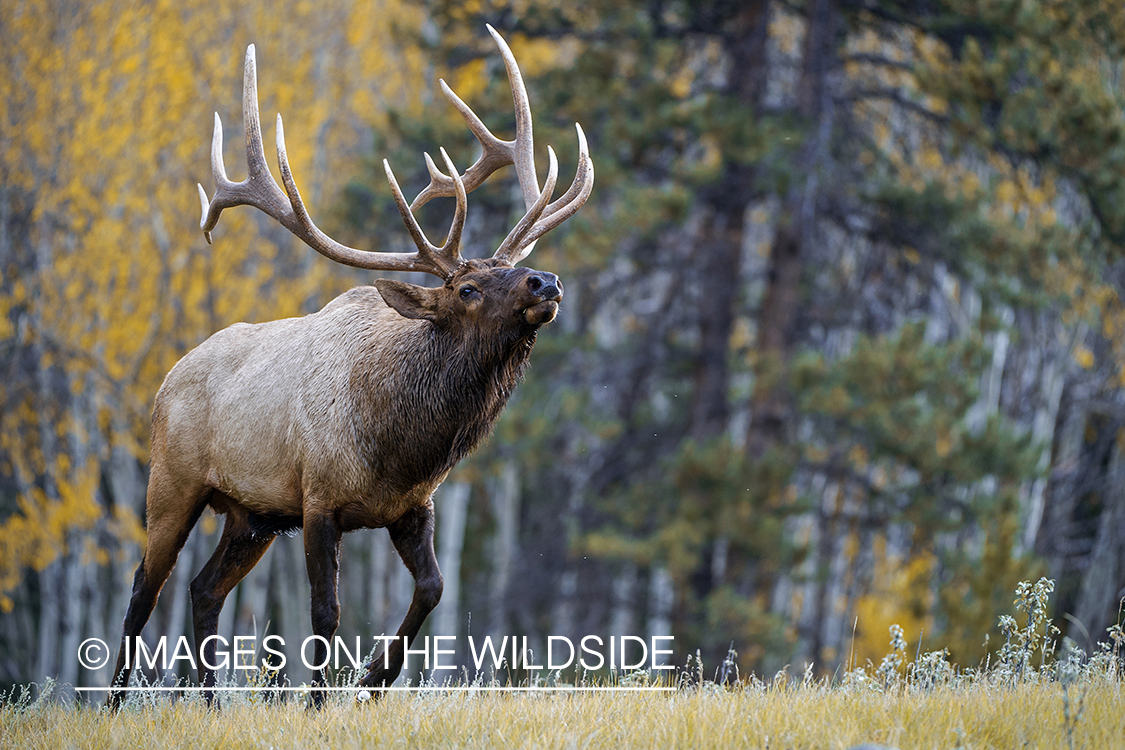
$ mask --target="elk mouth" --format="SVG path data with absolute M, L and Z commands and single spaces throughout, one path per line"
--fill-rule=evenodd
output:
M 527 324 L 537 327 L 553 321 L 557 314 L 559 306 L 557 300 L 545 300 L 526 308 L 522 312 L 522 317 Z

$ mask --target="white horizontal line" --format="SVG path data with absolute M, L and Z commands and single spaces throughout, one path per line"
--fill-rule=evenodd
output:
M 357 693 L 364 690 L 371 692 L 399 691 L 404 692 L 665 692 L 676 691 L 675 687 L 638 687 L 624 686 L 618 687 L 596 686 L 576 687 L 560 686 L 524 687 L 485 686 L 420 686 L 416 687 L 402 686 L 373 688 L 351 687 L 321 687 L 267 686 L 261 687 L 239 686 L 230 687 L 174 686 L 162 686 L 140 687 L 119 688 L 103 687 L 75 687 L 75 691 L 148 691 L 169 692 L 173 691 L 194 692 L 208 691 L 219 692 L 309 692 L 313 691 L 352 692 Z

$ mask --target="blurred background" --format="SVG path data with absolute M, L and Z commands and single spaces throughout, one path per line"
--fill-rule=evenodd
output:
M 1056 579 L 1054 618 L 1088 650 L 1118 618 L 1125 579 L 1125 15 L 1113 0 L 577 0 L 239 3 L 11 0 L 0 6 L 0 687 L 53 678 L 72 685 L 107 685 L 110 675 L 78 668 L 76 646 L 89 636 L 115 644 L 143 544 L 150 408 L 162 378 L 183 353 L 228 324 L 305 314 L 373 275 L 331 264 L 250 207 L 226 212 L 209 247 L 200 233 L 196 181 L 213 191 L 208 152 L 215 109 L 226 124 L 225 164 L 235 180 L 246 175 L 241 123 L 242 55 L 255 42 L 266 155 L 274 171 L 273 114 L 284 113 L 292 169 L 315 221 L 340 241 L 375 250 L 412 250 L 379 165 L 388 156 L 410 197 L 427 183 L 422 153 L 444 145 L 463 171 L 477 156 L 475 141 L 436 86 L 443 76 L 498 135 L 511 137 L 511 93 L 485 22 L 507 37 L 529 83 L 542 176 L 549 142 L 559 151 L 561 184 L 575 172 L 575 120 L 588 132 L 598 182 L 580 214 L 541 241 L 527 264 L 560 274 L 567 292 L 558 320 L 541 332 L 529 372 L 488 443 L 458 468 L 437 494 L 437 550 L 447 588 L 424 633 L 526 636 L 540 653 L 548 635 L 675 635 L 677 665 L 698 654 L 711 677 L 733 646 L 741 674 L 813 668 L 826 675 L 887 653 L 888 626 L 900 623 L 912 650 L 949 648 L 952 660 L 974 667 L 999 645 L 998 614 L 1011 611 L 1015 582 L 1043 575 Z M 311 632 L 301 537 L 280 539 L 225 604 L 220 634 L 276 633 L 295 645 Z M 413 585 L 381 529 L 346 536 L 341 567 L 342 636 L 394 633 Z M 213 549 L 222 520 L 206 512 L 184 549 L 145 636 L 190 634 L 187 585 Z M 489 255 L 524 209 L 508 170 L 471 195 L 464 255 Z M 420 212 L 431 237 L 441 237 L 453 208 L 446 198 Z

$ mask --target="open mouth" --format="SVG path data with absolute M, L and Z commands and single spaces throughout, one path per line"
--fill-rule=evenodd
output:
M 553 300 L 546 300 L 525 309 L 522 314 L 525 321 L 529 324 L 535 326 L 539 326 L 551 322 L 556 316 L 558 309 L 558 303 Z

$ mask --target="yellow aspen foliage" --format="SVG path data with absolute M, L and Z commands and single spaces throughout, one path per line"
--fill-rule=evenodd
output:
M 1095 360 L 1093 352 L 1085 346 L 1080 345 L 1075 347 L 1073 354 L 1074 359 L 1083 369 L 1089 369 L 1093 367 Z
M 921 165 L 926 169 L 933 170 L 937 170 L 941 168 L 944 162 L 940 153 L 936 148 L 925 148 L 922 152 L 920 158 Z
M 887 552 L 886 538 L 879 536 L 874 541 L 874 574 L 869 592 L 857 600 L 855 607 L 855 628 L 854 651 L 847 663 L 862 666 L 869 661 L 876 665 L 889 650 L 887 634 L 891 625 L 900 625 L 909 644 L 916 646 L 926 631 L 932 631 L 933 596 L 930 587 L 930 578 L 937 562 L 931 553 L 921 552 L 905 560 Z
M 21 580 L 23 569 L 42 570 L 64 552 L 68 533 L 73 530 L 85 530 L 91 528 L 102 512 L 94 498 L 94 490 L 99 479 L 97 467 L 87 465 L 79 472 L 58 483 L 58 500 L 52 500 L 40 489 L 36 488 L 18 499 L 19 509 L 0 526 L 0 610 L 8 612 L 14 604 L 8 594 Z
M 793 55 L 797 53 L 804 38 L 804 27 L 798 15 L 786 11 L 775 13 L 771 18 L 769 32 L 770 37 L 778 42 L 780 48 L 785 55 Z
M 212 333 L 237 321 L 252 322 L 309 313 L 356 280 L 250 209 L 226 212 L 210 247 L 199 230 L 200 209 L 195 182 L 213 192 L 209 153 L 214 111 L 224 120 L 226 165 L 233 180 L 246 175 L 241 110 L 243 55 L 249 43 L 258 45 L 260 99 L 268 161 L 272 161 L 273 112 L 283 111 L 289 128 L 288 153 L 305 200 L 321 225 L 331 230 L 330 207 L 354 171 L 387 107 L 419 111 L 425 58 L 405 40 L 423 19 L 412 4 L 391 1 L 299 3 L 280 12 L 275 4 L 252 2 L 231 6 L 188 0 L 103 0 L 75 5 L 52 0 L 0 3 L 0 199 L 15 195 L 30 207 L 27 236 L 14 237 L 23 265 L 0 269 L 0 339 L 34 350 L 44 385 L 52 372 L 64 371 L 71 393 L 54 395 L 95 415 L 92 428 L 43 389 L 2 389 L 0 471 L 6 461 L 24 488 L 14 508 L 0 506 L 0 593 L 11 590 L 27 567 L 44 566 L 57 556 L 67 531 L 87 529 L 98 518 L 128 545 L 143 539 L 139 519 L 143 497 L 115 498 L 112 519 L 94 498 L 111 452 L 123 450 L 145 461 L 152 398 L 166 373 L 182 355 Z M 17 331 L 11 317 L 18 306 L 24 326 Z M 88 461 L 65 461 L 71 453 L 88 455 Z

